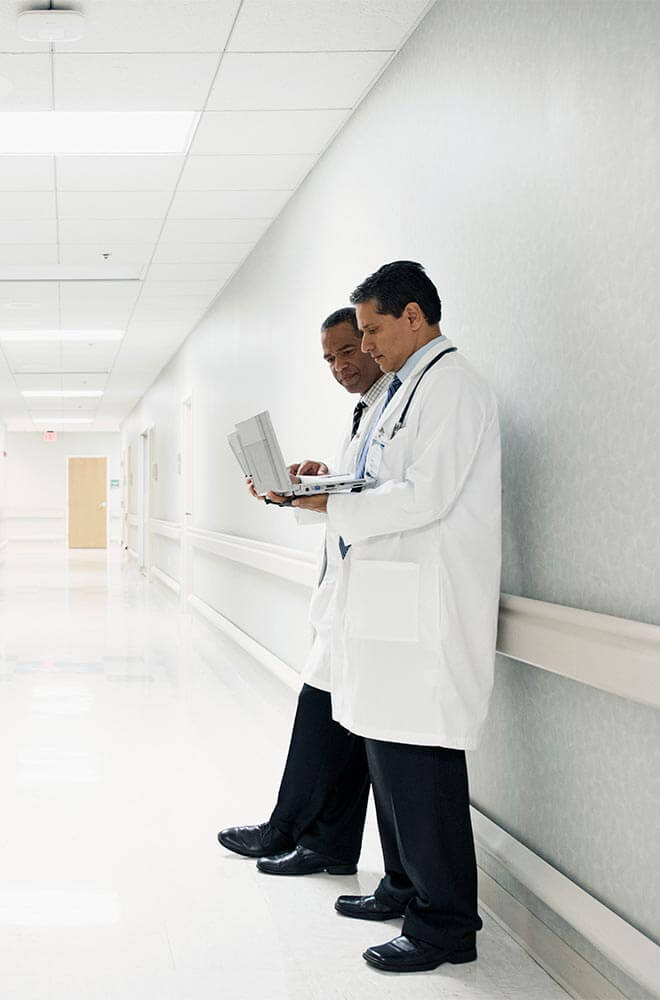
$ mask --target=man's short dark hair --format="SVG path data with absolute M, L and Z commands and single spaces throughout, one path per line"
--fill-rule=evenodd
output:
M 378 312 L 399 318 L 408 303 L 417 302 L 429 325 L 437 324 L 441 317 L 441 302 L 436 288 L 419 263 L 408 261 L 396 261 L 384 265 L 364 280 L 351 294 L 350 301 L 355 305 L 371 300 L 376 300 Z
M 350 324 L 353 328 L 357 336 L 362 336 L 358 326 L 355 307 L 346 307 L 335 311 L 328 316 L 323 322 L 320 329 L 324 331 L 344 323 Z

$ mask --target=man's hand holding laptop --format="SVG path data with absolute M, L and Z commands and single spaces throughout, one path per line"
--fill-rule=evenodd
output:
M 296 482 L 298 477 L 302 475 L 313 476 L 324 476 L 329 474 L 328 466 L 324 463 L 312 460 L 304 460 L 303 462 L 291 464 L 286 468 L 291 478 L 292 482 Z M 287 498 L 281 494 L 273 492 L 268 492 L 267 497 L 273 503 L 280 504 L 284 504 Z M 260 500 L 265 500 L 266 497 L 259 495 L 255 490 L 251 479 L 247 477 L 246 482 L 252 496 Z M 293 505 L 298 505 L 295 501 Z M 314 500 L 319 499 L 315 497 Z

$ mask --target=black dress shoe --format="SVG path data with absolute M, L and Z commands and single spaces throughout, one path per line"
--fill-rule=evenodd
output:
M 361 919 L 383 921 L 403 917 L 403 910 L 392 908 L 379 902 L 374 895 L 362 896 L 341 895 L 335 902 L 335 910 L 345 916 Z
M 258 870 L 264 873 L 275 875 L 304 875 L 324 872 L 335 875 L 349 875 L 357 873 L 357 865 L 343 862 L 327 857 L 297 844 L 294 850 L 275 857 L 262 857 L 257 863 Z
M 477 957 L 476 947 L 473 946 L 463 950 L 457 950 L 453 947 L 440 947 L 406 936 L 400 936 L 380 946 L 372 946 L 362 955 L 368 964 L 379 970 L 400 973 L 432 970 L 444 963 L 459 964 L 475 961 Z
M 233 827 L 218 832 L 218 840 L 224 847 L 233 852 L 246 857 L 257 858 L 267 855 L 276 854 L 292 849 L 293 841 L 271 826 L 269 821 L 256 826 Z

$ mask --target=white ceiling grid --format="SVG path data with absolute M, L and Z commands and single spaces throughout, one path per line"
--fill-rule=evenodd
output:
M 198 113 L 199 119 L 186 155 L 0 155 L 0 416 L 13 430 L 36 430 L 32 414 L 93 417 L 92 430 L 115 430 L 253 248 L 429 6 L 429 0 L 171 0 L 84 0 L 73 5 L 85 15 L 84 36 L 77 42 L 52 45 L 22 41 L 15 21 L 24 9 L 68 8 L 67 0 L 12 0 L 0 4 L 0 112 L 11 111 L 182 111 Z M 123 340 L 32 341 L 2 340 L 2 330 L 126 330 Z M 9 280 L 37 276 L 38 269 L 66 267 L 66 277 L 83 279 L 90 268 L 100 279 L 107 254 L 113 266 L 136 275 L 136 280 Z M 103 397 L 56 398 L 22 397 L 28 391 L 104 391 Z

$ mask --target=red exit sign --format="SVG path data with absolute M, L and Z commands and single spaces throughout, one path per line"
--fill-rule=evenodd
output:
M 54 431 L 48 430 L 43 432 L 43 440 L 47 442 L 53 442 L 57 440 L 57 433 Z

